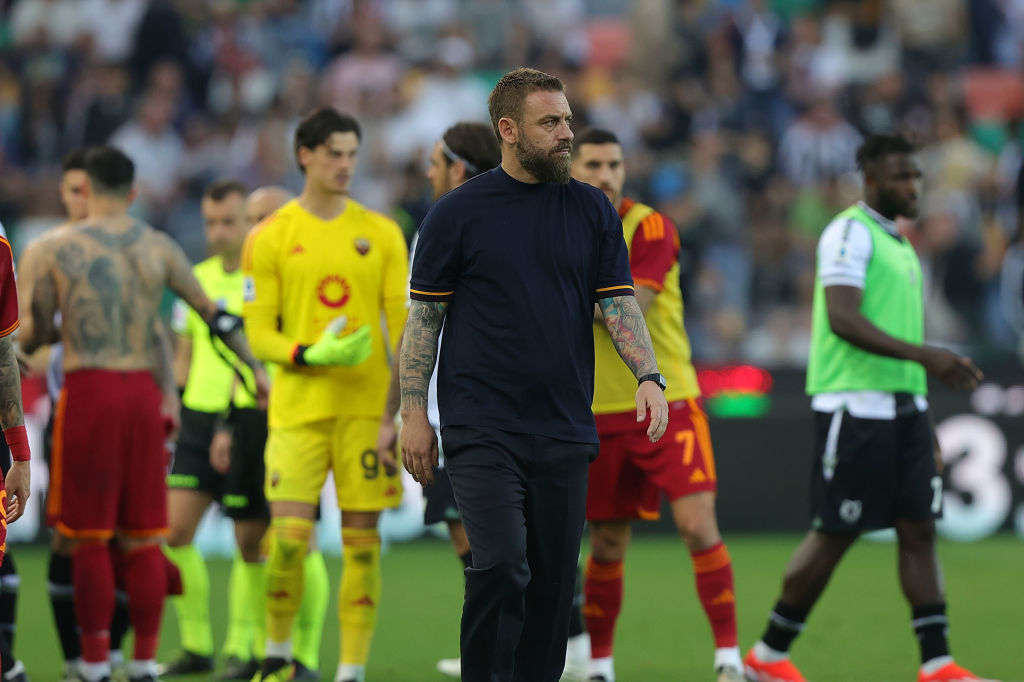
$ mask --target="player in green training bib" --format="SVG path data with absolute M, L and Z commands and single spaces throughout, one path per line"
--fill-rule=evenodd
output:
M 917 218 L 921 172 L 911 144 L 899 135 L 875 135 L 866 140 L 857 153 L 857 163 L 864 177 L 864 200 L 842 212 L 826 227 L 818 243 L 807 388 L 814 414 L 816 437 L 811 486 L 812 528 L 791 559 L 784 576 L 782 593 L 771 614 L 767 630 L 745 658 L 746 675 L 756 682 L 806 682 L 789 658 L 789 649 L 844 554 L 864 531 L 894 527 L 898 538 L 900 584 L 912 610 L 912 625 L 920 646 L 919 682 L 985 682 L 956 664 L 949 653 L 945 599 L 935 547 L 935 522 L 942 510 L 941 454 L 928 411 L 926 374 L 930 374 L 957 390 L 973 389 L 983 376 L 970 359 L 924 343 L 923 279 L 917 254 L 895 224 L 896 217 Z
M 227 660 L 219 680 L 249 680 L 258 670 L 257 658 L 262 656 L 266 573 L 262 542 L 270 516 L 264 493 L 264 452 L 267 435 L 267 415 L 250 392 L 252 377 L 229 350 L 211 336 L 194 311 L 176 308 L 173 326 L 178 335 L 175 369 L 178 385 L 183 386 L 181 430 L 168 483 L 168 511 L 170 530 L 166 554 L 180 569 L 185 593 L 174 600 L 184 653 L 161 668 L 161 674 L 172 675 L 212 672 L 214 647 L 210 622 L 210 587 L 206 566 L 193 541 L 200 520 L 211 503 L 218 500 L 227 516 L 234 520 L 238 551 L 231 571 L 228 608 L 229 628 L 222 651 Z M 245 287 L 240 262 L 243 242 L 251 227 L 292 197 L 282 188 L 262 188 L 247 198 L 247 187 L 231 179 L 211 183 L 204 195 L 201 206 L 210 257 L 192 269 L 207 295 L 228 313 L 241 314 Z M 328 577 L 321 553 L 312 550 L 305 560 L 310 600 L 303 600 L 295 635 L 303 664 L 295 679 L 318 679 L 319 650 L 325 611 Z

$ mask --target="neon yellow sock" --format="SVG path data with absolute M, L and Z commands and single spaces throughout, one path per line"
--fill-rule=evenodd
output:
M 182 595 L 171 599 L 177 613 L 181 643 L 184 649 L 195 654 L 206 656 L 213 655 L 213 641 L 209 611 L 210 592 L 209 577 L 205 562 L 195 546 L 189 545 L 173 548 L 168 546 L 164 547 L 165 554 L 180 572 L 184 590 Z
M 270 528 L 273 539 L 267 563 L 266 612 L 267 642 L 285 643 L 290 641 L 293 623 L 301 602 L 304 585 L 303 562 L 313 525 L 311 520 L 292 517 L 273 518 Z
M 222 653 L 226 656 L 232 656 L 246 661 L 250 657 L 252 640 L 254 633 L 254 625 L 247 600 L 249 596 L 249 587 L 246 583 L 247 577 L 245 570 L 245 563 L 240 554 L 236 553 L 233 560 L 228 587 L 228 626 Z
M 312 670 L 319 670 L 319 657 L 325 618 L 328 606 L 330 587 L 326 564 L 321 551 L 308 552 L 304 560 L 304 573 L 305 583 L 303 597 L 294 627 L 293 638 L 293 658 Z
M 344 562 L 338 601 L 340 631 L 340 664 L 365 665 L 368 659 L 371 641 L 376 624 L 381 593 L 380 538 L 377 529 L 356 529 L 342 528 L 342 537 Z

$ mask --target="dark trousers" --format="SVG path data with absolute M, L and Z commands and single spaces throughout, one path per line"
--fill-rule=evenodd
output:
M 466 588 L 461 630 L 462 682 L 557 682 L 563 671 L 577 563 L 584 523 L 588 466 L 597 453 L 597 444 L 575 443 L 478 427 L 446 427 L 442 435 L 447 468 L 472 551 L 473 567 L 466 569 Z

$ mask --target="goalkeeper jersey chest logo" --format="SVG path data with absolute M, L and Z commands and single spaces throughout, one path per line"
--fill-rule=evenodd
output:
M 340 276 L 332 274 L 325 277 L 319 282 L 317 289 L 317 294 L 319 301 L 329 308 L 339 308 L 344 306 L 348 302 L 351 292 L 351 288 L 348 282 Z
M 354 240 L 354 244 L 356 251 L 362 256 L 366 256 L 369 252 L 371 247 L 371 243 L 368 239 L 360 237 Z

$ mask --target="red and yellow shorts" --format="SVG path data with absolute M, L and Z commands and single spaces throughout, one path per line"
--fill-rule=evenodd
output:
M 50 486 L 47 509 L 48 522 L 66 536 L 81 539 L 110 539 L 117 530 L 131 537 L 150 537 L 166 534 L 166 479 L 168 463 L 163 422 L 160 412 L 161 394 L 149 371 L 78 370 L 68 373 L 56 410 L 54 425 Z
M 596 415 L 597 430 L 601 442 L 599 456 L 590 466 L 586 518 L 592 521 L 631 519 L 653 520 L 659 517 L 661 491 L 671 501 L 690 494 L 716 490 L 716 474 L 707 417 L 694 399 L 670 402 L 668 429 L 658 443 L 651 443 L 646 434 L 647 425 L 636 423 L 636 412 Z

